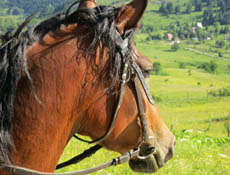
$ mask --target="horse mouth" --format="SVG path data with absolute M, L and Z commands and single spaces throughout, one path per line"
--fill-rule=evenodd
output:
M 146 159 L 142 160 L 142 159 L 135 158 L 130 160 L 129 163 L 130 168 L 134 171 L 136 172 L 147 173 L 153 173 L 160 169 L 160 168 L 164 166 L 165 163 L 159 159 L 157 155 L 156 154 L 152 154 L 151 156 Z

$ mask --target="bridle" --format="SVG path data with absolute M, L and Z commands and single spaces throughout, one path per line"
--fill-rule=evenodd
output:
M 87 174 L 106 168 L 110 166 L 117 165 L 128 161 L 136 156 L 140 159 L 146 159 L 152 155 L 156 153 L 155 147 L 153 146 L 149 147 L 145 150 L 146 145 L 150 145 L 148 143 L 150 136 L 148 126 L 148 122 L 145 111 L 142 99 L 141 92 L 140 83 L 144 91 L 148 100 L 152 104 L 154 104 L 154 101 L 151 96 L 147 86 L 142 72 L 140 68 L 135 61 L 132 54 L 129 49 L 130 43 L 130 39 L 132 34 L 129 35 L 129 33 L 123 38 L 117 30 L 115 33 L 115 39 L 114 41 L 116 45 L 117 49 L 122 59 L 123 66 L 119 90 L 118 100 L 116 109 L 114 113 L 113 118 L 107 131 L 101 138 L 91 141 L 87 141 L 82 139 L 77 136 L 74 136 L 82 141 L 92 144 L 92 143 L 97 144 L 105 140 L 111 133 L 114 127 L 123 99 L 124 93 L 124 89 L 126 85 L 129 81 L 133 81 L 135 87 L 139 114 L 142 130 L 142 139 L 141 143 L 139 143 L 138 147 L 131 150 L 126 153 L 120 157 L 116 158 L 109 162 L 93 168 L 85 170 L 71 172 L 69 173 L 51 173 L 41 172 L 26 168 L 7 164 L 0 164 L 0 169 L 3 169 L 9 171 L 18 175 L 27 175 L 31 174 L 44 175 L 80 175 Z M 57 168 L 61 168 L 67 165 L 79 162 L 85 158 L 90 156 L 102 147 L 99 145 L 97 145 L 87 150 L 82 154 L 75 157 L 74 161 L 66 162 L 57 166 Z M 156 161 L 154 167 L 158 168 Z M 153 140 L 156 138 L 151 138 Z

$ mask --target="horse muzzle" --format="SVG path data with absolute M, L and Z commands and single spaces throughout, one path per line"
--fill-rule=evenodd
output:
M 132 170 L 136 172 L 149 173 L 153 173 L 155 172 L 166 164 L 167 161 L 170 160 L 173 156 L 173 149 L 174 145 L 171 145 L 173 146 L 167 149 L 166 155 L 159 146 L 159 145 L 153 137 L 152 139 L 148 139 L 148 140 L 141 143 L 139 147 L 140 151 L 139 155 L 135 157 L 129 161 L 129 165 Z

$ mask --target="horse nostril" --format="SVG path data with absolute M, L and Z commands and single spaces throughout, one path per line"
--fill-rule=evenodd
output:
M 148 155 L 153 154 L 155 151 L 156 153 L 156 151 L 155 147 L 150 147 L 146 149 L 145 154 Z
M 173 157 L 174 151 L 174 147 L 176 144 L 176 137 L 174 137 L 172 144 L 172 146 L 168 148 L 168 152 L 165 157 L 164 161 L 165 163 Z
M 174 147 L 176 144 L 176 137 L 174 140 Z
M 151 155 L 156 154 L 156 150 L 155 147 L 146 147 L 148 148 L 143 148 L 145 149 L 140 150 L 140 152 L 138 156 L 139 159 L 144 160 L 150 157 Z
M 165 163 L 173 157 L 173 152 L 174 154 L 173 148 L 169 148 L 167 155 L 165 157 L 164 163 L 165 161 Z

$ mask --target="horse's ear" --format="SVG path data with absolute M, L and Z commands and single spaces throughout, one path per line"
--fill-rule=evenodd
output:
M 81 1 L 79 5 L 78 9 L 87 8 L 94 8 L 98 6 L 97 1 L 95 0 L 81 0 Z
M 134 27 L 138 27 L 140 19 L 141 19 L 149 1 L 150 0 L 133 0 L 133 1 L 126 5 L 122 7 L 118 13 L 116 20 L 116 25 L 120 33 L 123 34 L 124 30 L 129 29 Z

